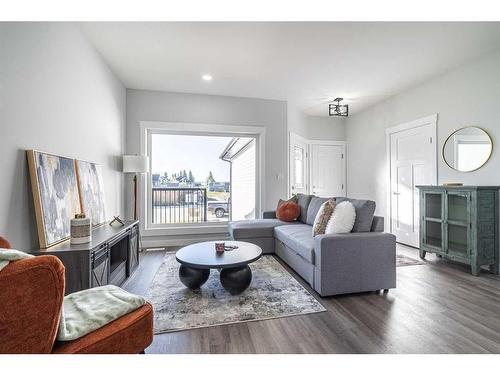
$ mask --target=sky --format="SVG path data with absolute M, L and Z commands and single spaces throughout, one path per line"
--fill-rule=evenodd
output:
M 229 137 L 205 136 L 154 134 L 152 136 L 152 173 L 157 173 L 162 174 L 166 171 L 169 176 L 185 168 L 187 174 L 191 170 L 197 182 L 205 181 L 211 171 L 216 181 L 221 182 L 230 182 L 230 163 L 220 160 L 219 156 L 233 138 Z

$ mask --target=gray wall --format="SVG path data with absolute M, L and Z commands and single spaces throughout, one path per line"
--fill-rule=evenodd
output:
M 288 103 L 288 130 L 305 138 L 315 140 L 327 140 L 344 141 L 346 136 L 345 131 L 346 119 L 338 117 L 328 117 L 310 116 L 301 111 L 297 106 L 292 103 Z
M 307 138 L 313 140 L 326 140 L 345 141 L 345 123 L 346 119 L 339 117 L 330 117 L 306 116 L 307 134 Z
M 127 153 L 135 154 L 140 152 L 140 121 L 158 121 L 209 124 L 219 124 L 249 126 L 266 126 L 266 165 L 264 182 L 265 198 L 262 209 L 271 209 L 275 207 L 279 199 L 285 197 L 287 193 L 287 102 L 280 101 L 208 95 L 190 94 L 127 89 L 127 126 L 126 147 Z M 131 194 L 131 182 L 127 180 L 127 216 L 132 216 L 132 210 L 133 200 Z M 277 174 L 282 174 L 284 179 L 278 179 Z
M 25 153 L 25 149 L 37 149 L 102 163 L 103 168 L 108 216 L 123 213 L 123 177 L 118 160 L 124 149 L 125 113 L 125 88 L 104 63 L 76 26 L 64 23 L 0 23 L 0 182 L 0 234 L 8 238 L 17 249 L 29 249 L 39 246 Z
M 406 122 L 433 114 L 438 112 L 438 182 L 460 182 L 477 185 L 483 184 L 500 185 L 500 159 L 498 145 L 500 138 L 500 52 L 495 52 L 435 78 L 350 117 L 346 123 L 348 190 L 348 196 L 374 199 L 377 203 L 377 214 L 386 215 L 386 176 L 387 170 L 385 129 Z M 441 153 L 442 146 L 449 134 L 455 130 L 468 125 L 478 126 L 486 130 L 492 138 L 494 145 L 493 155 L 489 162 L 480 170 L 469 173 L 457 172 L 448 167 L 443 160 Z

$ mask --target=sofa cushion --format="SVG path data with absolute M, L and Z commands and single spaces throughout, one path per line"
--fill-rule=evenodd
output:
M 314 239 L 312 235 L 312 226 L 305 224 L 296 224 L 294 225 L 287 225 L 279 226 L 274 228 L 274 234 L 275 238 L 282 242 L 289 248 L 294 251 L 308 261 L 314 264 Z
M 294 225 L 294 223 L 290 223 L 281 221 L 277 219 L 258 219 L 254 220 L 250 220 L 234 221 L 229 223 L 229 228 L 230 236 L 235 240 L 247 238 L 263 238 L 268 237 L 272 238 L 274 234 L 274 229 L 276 226 L 287 225 Z
M 305 194 L 300 193 L 296 195 L 297 199 L 297 202 L 300 207 L 301 213 L 300 211 L 300 215 L 298 219 L 299 222 L 306 224 L 307 220 L 307 215 L 308 207 L 313 196 Z
M 314 225 L 314 222 L 321 205 L 327 201 L 333 198 L 324 198 L 313 196 L 310 202 L 308 207 L 306 220 L 306 224 L 310 225 Z
M 344 201 L 350 201 L 354 206 L 356 214 L 356 218 L 352 232 L 370 232 L 373 220 L 376 205 L 374 201 L 370 200 L 351 199 L 344 197 L 337 197 L 335 202 L 340 203 Z

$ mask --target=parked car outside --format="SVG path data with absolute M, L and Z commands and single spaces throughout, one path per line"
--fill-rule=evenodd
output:
M 225 201 L 220 201 L 213 198 L 208 197 L 207 200 L 207 211 L 212 214 L 216 216 L 217 218 L 221 218 L 223 217 L 227 214 L 229 214 L 229 202 Z

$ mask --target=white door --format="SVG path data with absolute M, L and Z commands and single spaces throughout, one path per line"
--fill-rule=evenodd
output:
M 396 237 L 398 242 L 419 248 L 419 192 L 416 185 L 431 185 L 436 183 L 436 164 L 435 123 L 431 123 L 390 134 L 390 179 L 391 231 Z
M 312 194 L 322 197 L 332 197 L 345 196 L 345 147 L 344 145 L 318 144 L 311 144 L 311 178 Z
M 308 186 L 307 182 L 308 178 L 308 144 L 306 140 L 290 132 L 290 190 L 291 194 L 303 193 L 308 194 Z

